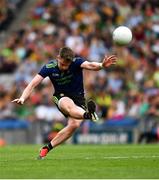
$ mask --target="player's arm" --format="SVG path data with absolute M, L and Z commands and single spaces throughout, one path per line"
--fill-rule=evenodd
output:
M 112 56 L 105 56 L 102 62 L 103 63 L 94 62 L 90 62 L 86 61 L 81 64 L 81 68 L 84 68 L 85 69 L 97 71 L 103 69 L 101 68 L 106 68 L 112 65 L 116 64 L 117 60 L 117 57 L 114 55 L 110 55 Z
M 30 95 L 33 89 L 44 79 L 41 75 L 37 74 L 27 86 L 24 90 L 20 98 L 14 100 L 11 102 L 15 102 L 19 104 L 23 104 L 25 101 Z

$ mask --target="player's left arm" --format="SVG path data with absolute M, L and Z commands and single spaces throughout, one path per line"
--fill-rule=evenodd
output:
M 116 64 L 117 60 L 117 57 L 114 55 L 110 55 L 112 56 L 105 56 L 102 62 L 101 63 L 95 62 L 84 61 L 81 65 L 80 67 L 84 69 L 92 70 L 97 71 L 103 69 L 101 68 L 106 68 L 112 65 Z

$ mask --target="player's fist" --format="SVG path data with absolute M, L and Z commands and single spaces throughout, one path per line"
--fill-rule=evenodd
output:
M 24 100 L 25 102 L 24 98 L 17 98 L 19 99 L 15 99 L 11 102 L 16 102 L 18 104 L 24 104 Z

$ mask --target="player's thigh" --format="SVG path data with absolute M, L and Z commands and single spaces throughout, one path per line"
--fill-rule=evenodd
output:
M 61 110 L 65 113 L 69 113 L 69 110 L 72 108 L 76 108 L 76 106 L 72 99 L 68 97 L 63 97 L 59 100 L 58 105 L 58 106 L 60 109 Z

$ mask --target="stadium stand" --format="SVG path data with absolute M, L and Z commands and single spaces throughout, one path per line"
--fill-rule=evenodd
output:
M 20 8 L 24 2 L 25 1 L 19 0 L 14 0 L 16 1 L 11 0 L 5 1 L 7 0 L 1 0 L 0 3 L 0 8 L 1 6 L 0 11 L 0 31 L 3 31 L 7 29 L 12 21 L 14 20 L 16 13 L 16 11 L 20 9 Z

